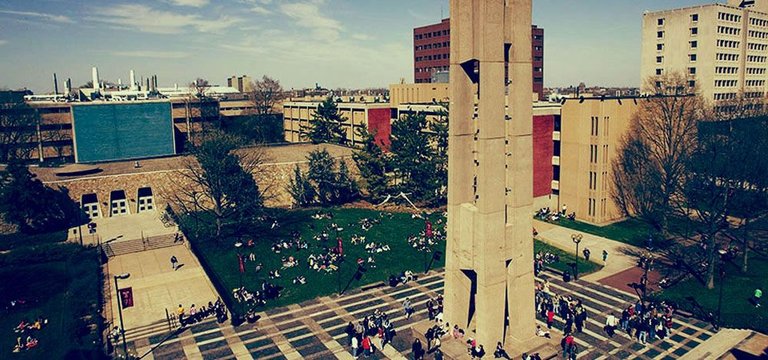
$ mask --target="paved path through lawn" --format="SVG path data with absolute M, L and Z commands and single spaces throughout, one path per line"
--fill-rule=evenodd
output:
M 395 341 L 370 359 L 399 359 L 409 356 L 413 336 L 409 329 L 417 322 L 426 319 L 425 301 L 443 291 L 443 272 L 434 272 L 416 281 L 394 288 L 386 287 L 350 294 L 340 297 L 323 297 L 292 306 L 274 309 L 261 313 L 263 317 L 254 325 L 247 324 L 234 329 L 229 323 L 218 324 L 211 319 L 190 327 L 159 346 L 150 359 L 241 359 L 245 358 L 266 359 L 351 359 L 344 329 L 348 321 L 361 318 L 377 309 L 388 313 L 398 331 Z M 657 340 L 642 346 L 622 332 L 609 339 L 602 330 L 606 315 L 610 312 L 620 313 L 621 309 L 635 302 L 635 297 L 600 284 L 583 280 L 576 282 L 564 283 L 551 273 L 543 272 L 540 279 L 548 279 L 553 292 L 574 293 L 583 301 L 590 316 L 585 332 L 576 335 L 580 350 L 579 359 L 678 359 L 716 334 L 708 323 L 694 319 L 676 318 L 672 335 L 664 340 Z M 142 354 L 165 338 L 168 330 L 161 324 L 131 331 L 128 335 L 130 346 Z M 408 296 L 418 311 L 409 320 L 403 316 L 401 303 Z M 562 335 L 556 331 L 553 336 L 558 342 Z M 558 320 L 557 328 L 564 324 Z M 242 352 L 243 346 L 249 353 Z

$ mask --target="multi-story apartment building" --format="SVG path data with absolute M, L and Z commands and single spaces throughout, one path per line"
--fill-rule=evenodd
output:
M 629 128 L 631 119 L 637 108 L 636 98 L 600 98 L 586 98 L 576 101 L 566 101 L 562 108 L 562 120 L 559 128 L 554 133 L 560 151 L 555 169 L 557 181 L 553 181 L 559 195 L 560 209 L 566 205 L 568 214 L 574 212 L 578 220 L 598 225 L 606 224 L 620 219 L 624 216 L 611 197 L 613 186 L 611 164 L 619 149 L 621 139 Z
M 768 0 L 728 0 L 727 4 L 713 4 L 644 13 L 643 21 L 641 75 L 644 82 L 653 77 L 673 72 L 683 73 L 687 78 L 687 86 L 692 87 L 697 86 L 701 94 L 709 101 L 716 101 L 734 99 L 742 93 L 748 98 L 764 98 L 767 92 L 768 68 Z M 657 82 L 655 86 L 663 85 Z
M 389 138 L 391 133 L 390 120 L 392 115 L 389 103 L 340 102 L 336 104 L 340 114 L 345 120 L 341 125 L 346 134 L 347 145 L 358 146 L 362 140 L 359 135 L 357 129 L 364 128 L 374 135 L 377 143 L 385 148 L 389 146 Z M 305 142 L 309 141 L 305 129 L 311 126 L 310 122 L 321 101 L 291 101 L 283 103 L 283 112 L 285 141 L 290 143 Z
M 450 19 L 445 19 L 438 23 L 416 28 L 413 30 L 414 48 L 414 83 L 432 83 L 433 74 L 437 72 L 447 72 L 449 68 L 450 40 Z M 544 60 L 544 29 L 532 25 L 532 39 L 533 87 L 539 99 L 543 99 Z

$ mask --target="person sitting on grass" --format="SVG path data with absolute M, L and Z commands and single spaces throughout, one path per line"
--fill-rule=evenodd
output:
M 300 285 L 306 284 L 306 278 L 303 276 L 296 276 L 292 281 L 293 284 L 302 284 Z

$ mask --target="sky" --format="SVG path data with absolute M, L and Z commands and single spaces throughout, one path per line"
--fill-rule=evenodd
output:
M 385 87 L 402 79 L 413 83 L 413 28 L 438 22 L 449 15 L 448 0 L 120 0 L 94 1 L 52 0 L 0 0 L 0 88 L 28 88 L 38 93 L 53 92 L 52 74 L 57 72 L 60 82 L 70 77 L 75 87 L 91 80 L 91 66 L 98 66 L 101 79 L 128 83 L 129 69 L 134 69 L 137 77 L 157 75 L 160 87 L 186 84 L 200 76 L 214 84 L 226 85 L 226 78 L 233 75 L 268 76 L 278 79 L 285 89 L 311 87 L 317 83 L 326 88 L 358 88 Z M 639 86 L 641 24 L 642 12 L 716 2 L 712 0 L 534 0 L 533 23 L 545 29 L 545 86 L 556 87 L 574 85 Z

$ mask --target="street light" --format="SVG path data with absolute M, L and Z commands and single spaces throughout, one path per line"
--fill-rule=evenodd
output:
M 127 358 L 128 355 L 127 350 L 127 345 L 125 335 L 125 331 L 122 313 L 121 299 L 119 295 L 118 284 L 118 280 L 124 280 L 130 278 L 130 273 L 125 273 L 118 275 L 114 275 L 115 289 L 117 302 L 118 306 L 119 314 L 120 325 L 123 343 L 124 356 Z
M 579 250 L 579 243 L 582 241 L 583 235 L 574 233 L 571 236 L 572 241 L 576 244 L 576 251 L 574 271 L 574 280 L 578 280 L 578 272 Z

